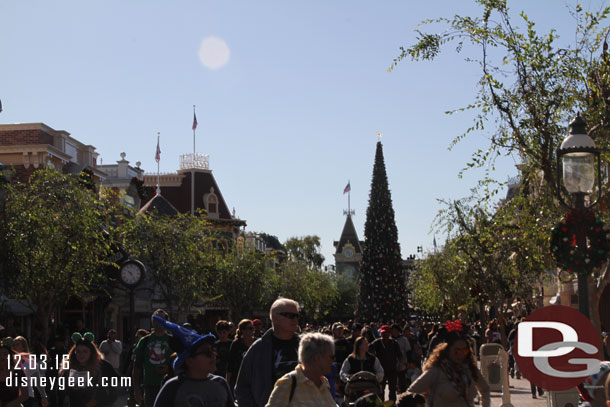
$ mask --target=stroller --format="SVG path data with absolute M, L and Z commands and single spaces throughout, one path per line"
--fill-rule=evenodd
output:
M 344 405 L 348 406 L 363 396 L 369 394 L 375 394 L 381 398 L 383 398 L 382 390 L 374 373 L 366 371 L 361 371 L 352 375 L 349 379 L 345 387 L 344 392 L 345 400 Z

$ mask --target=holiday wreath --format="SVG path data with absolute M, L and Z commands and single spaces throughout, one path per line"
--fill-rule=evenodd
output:
M 608 229 L 601 220 L 594 215 L 592 211 L 586 209 L 582 210 L 574 209 L 567 213 L 565 219 L 552 229 L 551 242 L 551 252 L 559 267 L 571 273 L 576 272 L 588 273 L 592 272 L 594 268 L 598 268 L 607 258 L 610 243 L 607 238 Z M 577 241 L 577 237 L 580 227 L 585 232 L 587 244 L 583 247 L 578 247 Z

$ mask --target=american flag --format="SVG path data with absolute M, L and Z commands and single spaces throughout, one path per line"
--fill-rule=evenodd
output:
M 195 112 L 194 114 L 194 118 L 192 128 L 192 130 L 195 130 L 196 129 L 198 124 Z
M 155 160 L 158 164 L 160 161 L 160 156 L 161 152 L 159 142 L 159 137 L 158 139 L 157 145 L 156 149 Z
M 349 180 L 348 183 L 344 189 L 344 192 L 343 193 L 345 194 L 351 191 L 351 188 Z

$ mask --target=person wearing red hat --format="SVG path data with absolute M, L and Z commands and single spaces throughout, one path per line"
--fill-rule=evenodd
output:
M 380 329 L 381 338 L 375 340 L 371 345 L 371 349 L 379 360 L 384 370 L 384 378 L 382 384 L 382 388 L 385 389 L 386 383 L 389 389 L 389 396 L 390 400 L 396 400 L 397 374 L 397 367 L 400 360 L 401 354 L 400 348 L 397 342 L 391 338 L 391 334 L 392 330 L 390 325 L 382 325 Z

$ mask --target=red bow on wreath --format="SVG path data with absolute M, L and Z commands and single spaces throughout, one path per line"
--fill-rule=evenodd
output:
M 447 320 L 445 325 L 448 333 L 456 331 L 460 333 L 463 329 L 461 320 L 458 319 L 453 322 L 448 320 Z
M 568 211 L 566 215 L 566 223 L 570 224 L 576 222 L 580 223 L 584 223 L 588 225 L 595 223 L 595 214 L 591 210 L 585 209 L 581 210 L 575 209 L 571 209 L 573 210 Z

